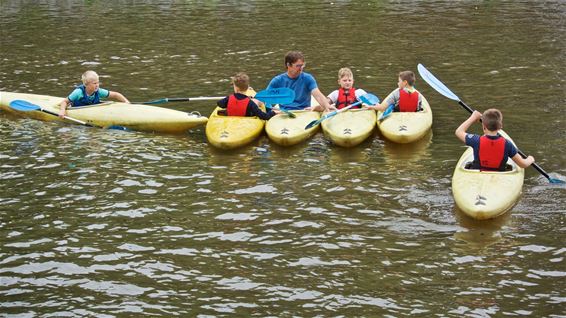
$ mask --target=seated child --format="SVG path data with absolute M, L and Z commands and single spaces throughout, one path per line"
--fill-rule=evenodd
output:
M 359 97 L 363 95 L 368 94 L 362 89 L 357 89 L 353 88 L 354 81 L 354 77 L 351 69 L 347 68 L 341 68 L 338 73 L 338 83 L 340 87 L 339 89 L 334 91 L 327 96 L 329 103 L 334 104 L 337 109 L 340 109 L 357 102 Z M 353 107 L 351 108 L 361 108 L 361 104 Z
M 519 154 L 517 148 L 509 141 L 500 135 L 498 132 L 502 127 L 502 115 L 500 111 L 496 109 L 488 109 L 482 115 L 479 111 L 474 111 L 469 118 L 465 121 L 456 129 L 455 133 L 458 138 L 468 146 L 472 147 L 474 152 L 474 160 L 470 169 L 478 169 L 482 171 L 504 171 L 508 158 L 511 158 L 520 168 L 525 168 L 535 162 L 533 157 L 529 156 L 525 159 Z M 466 133 L 470 126 L 481 119 L 484 136 Z
M 415 74 L 411 71 L 404 71 L 399 73 L 398 80 L 398 88 L 393 91 L 382 103 L 377 105 L 368 107 L 379 111 L 385 111 L 389 105 L 394 104 L 394 111 L 399 112 L 416 112 L 422 110 L 422 98 L 420 93 L 413 87 L 415 82 Z
M 264 104 L 260 101 L 249 97 L 245 94 L 249 88 L 249 76 L 242 72 L 238 72 L 232 79 L 234 94 L 228 96 L 218 101 L 217 104 L 219 107 L 225 109 L 217 111 L 219 115 L 238 116 L 243 116 L 252 117 L 256 116 L 266 121 L 280 112 L 277 110 L 271 110 L 267 112 L 262 111 L 258 106 Z
M 66 114 L 66 108 L 69 106 L 74 107 L 90 105 L 101 103 L 100 98 L 107 98 L 122 102 L 129 103 L 128 99 L 118 92 L 110 91 L 99 87 L 99 77 L 97 73 L 91 70 L 88 70 L 82 74 L 81 78 L 83 83 L 75 88 L 60 104 L 60 108 L 59 117 L 63 118 Z

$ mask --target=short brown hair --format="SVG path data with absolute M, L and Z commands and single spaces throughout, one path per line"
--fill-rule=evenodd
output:
M 298 51 L 289 51 L 285 56 L 285 67 L 291 66 L 294 63 L 299 60 L 300 60 L 304 61 L 305 59 L 303 53 Z
M 415 74 L 411 71 L 403 71 L 399 73 L 399 78 L 402 80 L 406 80 L 407 82 L 410 86 L 414 86 L 415 80 Z
M 496 131 L 501 129 L 502 127 L 502 113 L 497 109 L 493 108 L 485 111 L 484 112 L 482 116 L 482 122 L 485 127 L 490 131 Z
M 246 73 L 242 72 L 238 72 L 232 79 L 232 83 L 241 91 L 247 91 L 249 87 L 249 77 Z

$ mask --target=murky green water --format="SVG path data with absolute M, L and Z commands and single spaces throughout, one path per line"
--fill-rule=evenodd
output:
M 10 317 L 89 316 L 254 316 L 491 317 L 514 316 L 557 317 L 566 315 L 565 227 L 566 187 L 551 185 L 532 168 L 527 170 L 523 196 L 511 213 L 490 222 L 475 222 L 464 217 L 455 209 L 450 187 L 452 172 L 463 149 L 452 132 L 468 115 L 456 103 L 437 94 L 418 77 L 417 86 L 428 99 L 434 111 L 433 132 L 417 144 L 401 146 L 384 141 L 378 133 L 357 148 L 345 150 L 331 145 L 321 133 L 299 147 L 280 148 L 264 136 L 248 147 L 226 153 L 209 147 L 202 127 L 179 136 L 105 130 L 0 116 L 0 314 Z M 273 75 L 283 71 L 283 55 L 292 48 L 307 54 L 307 71 L 315 75 L 324 94 L 335 89 L 337 69 L 346 65 L 354 69 L 357 86 L 383 97 L 395 88 L 397 73 L 422 63 L 443 80 L 464 102 L 479 109 L 498 106 L 505 114 L 505 129 L 524 152 L 534 155 L 540 165 L 554 177 L 566 179 L 564 120 L 565 87 L 566 10 L 562 1 L 436 1 L 308 2 L 232 1 L 1 1 L 0 6 L 0 90 L 60 96 L 67 94 L 89 67 L 101 74 L 102 86 L 124 93 L 132 102 L 167 97 L 219 96 L 230 92 L 229 77 L 238 71 L 249 72 L 254 88 L 263 89 Z M 165 107 L 210 114 L 214 104 L 197 102 L 189 104 L 170 104 Z

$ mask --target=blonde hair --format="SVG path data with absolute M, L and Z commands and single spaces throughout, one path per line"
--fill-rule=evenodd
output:
M 350 68 L 346 67 L 342 68 L 338 71 L 338 79 L 340 79 L 344 77 L 349 77 L 353 79 L 353 74 Z
M 82 74 L 81 79 L 84 85 L 86 85 L 93 80 L 98 80 L 99 78 L 98 74 L 94 71 L 90 70 L 87 70 Z
M 486 129 L 490 131 L 496 131 L 501 129 L 502 128 L 502 124 L 503 118 L 502 113 L 497 109 L 493 108 L 485 111 L 482 115 L 482 122 Z
M 238 72 L 232 79 L 232 83 L 241 91 L 247 91 L 249 87 L 249 77 L 246 73 L 242 72 Z

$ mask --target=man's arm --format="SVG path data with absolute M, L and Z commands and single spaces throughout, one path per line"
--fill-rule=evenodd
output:
M 314 107 L 310 110 L 317 111 L 322 111 L 326 110 L 331 111 L 336 109 L 335 107 L 330 105 L 326 96 L 324 96 L 318 87 L 311 91 L 311 94 L 319 104 L 319 106 Z

